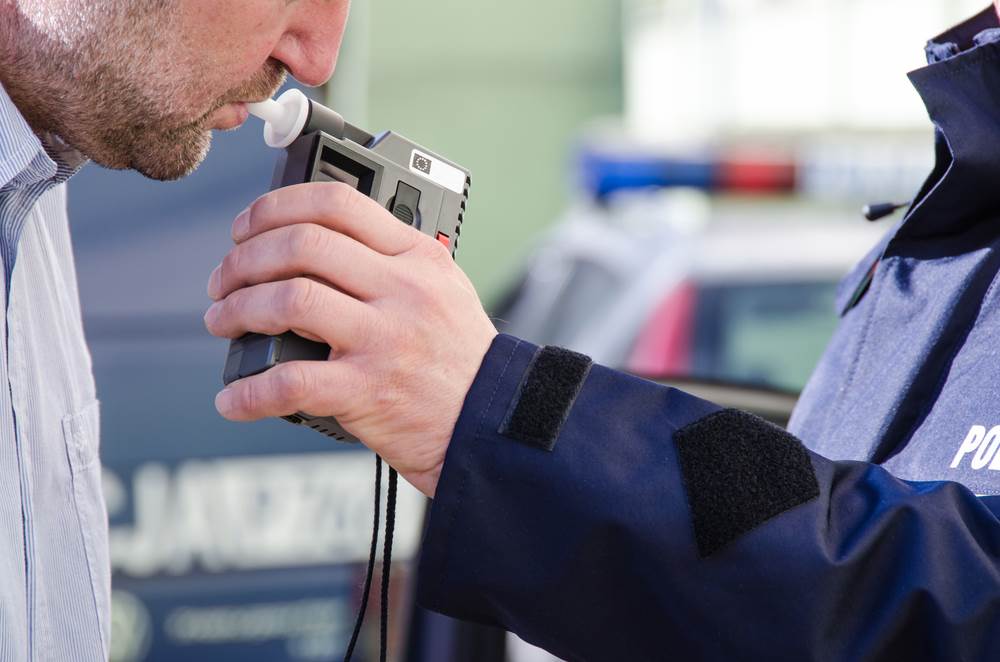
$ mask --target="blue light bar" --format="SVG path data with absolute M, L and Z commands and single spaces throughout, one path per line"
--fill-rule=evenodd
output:
M 578 157 L 578 171 L 580 175 L 580 183 L 584 191 L 598 199 L 602 199 L 617 191 L 633 189 L 675 187 L 687 187 L 709 190 L 715 188 L 717 164 L 708 159 L 675 158 L 658 156 L 615 154 L 603 153 L 582 148 Z

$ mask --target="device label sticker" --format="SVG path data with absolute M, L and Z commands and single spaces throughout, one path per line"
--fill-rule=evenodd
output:
M 466 177 L 465 173 L 451 165 L 418 150 L 413 150 L 410 161 L 410 171 L 428 178 L 440 185 L 460 194 L 464 192 Z

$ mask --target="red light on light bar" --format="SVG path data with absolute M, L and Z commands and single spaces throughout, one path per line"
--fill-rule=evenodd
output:
M 775 160 L 723 159 L 718 163 L 717 178 L 717 189 L 723 191 L 770 192 L 778 193 L 793 192 L 796 186 L 796 167 L 794 163 Z

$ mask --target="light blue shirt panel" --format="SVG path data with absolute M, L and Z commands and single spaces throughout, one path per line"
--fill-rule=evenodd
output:
M 107 660 L 110 624 L 110 579 L 106 511 L 100 487 L 99 418 L 90 358 L 84 339 L 66 208 L 65 182 L 84 162 L 79 154 L 48 141 L 45 146 L 32 132 L 5 92 L 0 88 L 0 278 L 5 315 L 0 316 L 0 467 L 0 662 L 16 661 Z

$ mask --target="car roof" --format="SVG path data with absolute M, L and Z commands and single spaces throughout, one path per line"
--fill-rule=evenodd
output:
M 743 219 L 718 219 L 695 243 L 696 259 L 691 260 L 692 275 L 698 280 L 737 280 L 742 281 L 800 279 L 828 279 L 841 277 L 878 242 L 884 229 L 864 222 L 831 222 L 827 220 L 800 222 L 777 218 L 766 220 L 747 218 Z
M 623 281 L 632 281 L 658 263 L 668 263 L 672 273 L 699 280 L 732 280 L 839 279 L 878 242 L 887 228 L 864 221 L 860 213 L 842 206 L 830 206 L 794 198 L 702 197 L 701 206 L 661 204 L 657 194 L 633 195 L 616 207 L 575 209 L 541 241 L 527 269 L 549 269 L 553 264 L 585 261 L 596 265 Z

